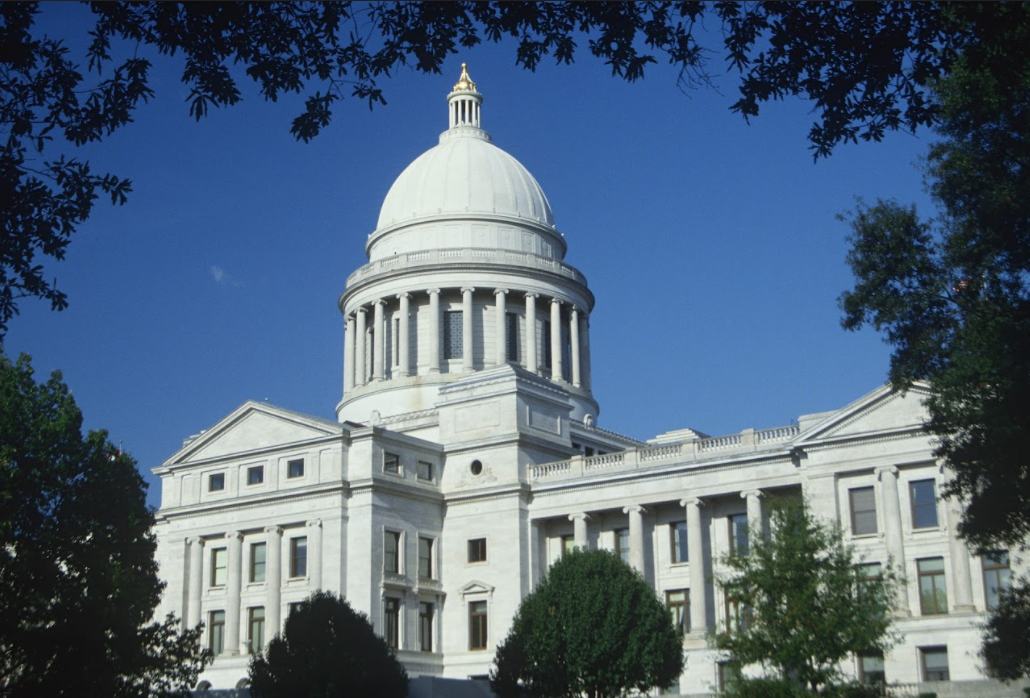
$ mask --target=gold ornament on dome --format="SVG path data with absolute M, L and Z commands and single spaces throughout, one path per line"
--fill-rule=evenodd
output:
M 462 62 L 462 71 L 458 82 L 454 86 L 453 91 L 470 91 L 474 92 L 476 90 L 476 86 L 468 74 L 466 64 Z

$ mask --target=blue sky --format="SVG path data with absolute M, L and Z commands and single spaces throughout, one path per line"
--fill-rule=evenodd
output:
M 155 505 L 160 493 L 150 471 L 175 452 L 186 437 L 209 427 L 249 398 L 330 418 L 341 395 L 343 323 L 336 304 L 348 273 L 365 262 L 363 247 L 389 186 L 407 164 L 433 145 L 447 123 L 445 98 L 465 62 L 484 97 L 483 124 L 498 145 L 520 160 L 543 186 L 570 248 L 566 260 L 585 273 L 598 302 L 591 319 L 594 392 L 601 405 L 600 426 L 640 438 L 688 426 L 714 435 L 784 425 L 801 414 L 841 408 L 885 381 L 889 351 L 874 332 L 844 333 L 836 298 L 852 281 L 845 263 L 847 225 L 834 219 L 861 199 L 895 198 L 931 212 L 916 164 L 931 134 L 892 134 L 882 143 L 841 146 L 831 158 L 814 164 L 805 137 L 815 114 L 800 100 L 766 105 L 750 126 L 727 109 L 736 95 L 732 74 L 718 80 L 719 90 L 678 91 L 674 69 L 653 65 L 644 80 L 631 84 L 611 77 L 605 65 L 583 52 L 574 66 L 543 65 L 534 74 L 514 66 L 514 46 L 492 44 L 452 56 L 436 77 L 405 70 L 383 83 L 388 103 L 373 110 L 353 99 L 338 106 L 331 125 L 311 144 L 296 143 L 288 133 L 300 99 L 265 104 L 250 83 L 243 84 L 245 101 L 198 122 L 189 119 L 178 59 L 156 58 L 154 99 L 138 111 L 135 122 L 100 144 L 76 150 L 96 169 L 132 178 L 135 191 L 122 208 L 101 202 L 73 239 L 66 260 L 45 267 L 69 295 L 70 309 L 56 314 L 38 301 L 24 300 L 5 341 L 6 354 L 30 353 L 39 376 L 61 368 L 90 428 L 103 428 L 138 459 Z M 79 10 L 48 9 L 57 28 L 72 26 Z

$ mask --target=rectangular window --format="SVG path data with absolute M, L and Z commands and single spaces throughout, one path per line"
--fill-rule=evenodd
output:
M 307 537 L 296 537 L 290 539 L 290 578 L 305 577 L 307 574 Z
M 685 520 L 670 524 L 671 561 L 675 564 L 688 562 L 687 527 Z
M 726 597 L 726 612 L 727 632 L 735 634 L 746 632 L 748 627 L 751 615 L 751 609 L 744 604 L 740 599 L 731 597 Z
M 487 601 L 473 601 L 469 603 L 469 650 L 483 650 L 487 649 Z
M 920 648 L 923 667 L 923 681 L 950 681 L 950 675 L 947 648 L 945 645 L 941 647 L 930 647 Z
M 630 547 L 629 534 L 628 528 L 614 530 L 615 546 L 615 552 L 625 564 L 629 564 Z
M 384 537 L 384 569 L 385 573 L 400 574 L 400 533 L 393 531 L 386 531 Z
M 419 606 L 419 649 L 423 652 L 433 652 L 434 605 L 433 603 L 421 602 Z
M 547 369 L 551 368 L 552 359 L 551 354 L 551 324 L 549 320 L 543 320 L 541 336 L 543 352 L 542 353 L 543 359 L 542 366 Z
M 263 466 L 254 466 L 247 469 L 247 485 L 257 485 L 263 483 Z
M 287 617 L 291 616 L 294 613 L 300 608 L 302 602 L 291 602 L 287 604 Z
M 468 541 L 468 563 L 481 563 L 487 561 L 487 542 L 484 537 L 479 539 L 472 539 Z
M 463 358 L 463 315 L 461 311 L 448 311 L 444 313 L 444 359 L 459 359 Z
M 574 549 L 575 545 L 574 538 L 572 534 L 561 535 L 560 541 L 561 549 L 561 555 L 564 556 Z
M 741 678 L 741 672 L 739 664 L 728 662 L 720 662 L 718 665 L 718 676 L 719 692 L 725 692 L 734 688 Z
M 419 549 L 418 570 L 420 579 L 433 579 L 433 539 L 423 537 L 419 537 Z
M 212 653 L 216 655 L 221 654 L 224 650 L 224 639 L 225 611 L 213 611 L 209 613 L 208 634 L 208 646 Z
M 261 582 L 265 582 L 266 566 L 266 555 L 267 547 L 265 542 L 251 544 L 250 549 L 250 558 L 249 581 L 253 583 Z
M 392 329 L 392 335 L 390 344 L 391 348 L 391 356 L 390 365 L 392 366 L 399 367 L 399 363 L 400 347 L 399 343 L 400 333 L 400 316 L 393 318 Z
M 666 604 L 671 613 L 675 627 L 683 634 L 690 630 L 689 619 L 689 591 L 685 589 L 666 591 Z
M 944 562 L 942 557 L 917 560 L 917 566 L 919 582 L 921 611 L 923 615 L 947 614 L 948 610 Z
M 225 489 L 225 473 L 214 473 L 209 475 L 208 482 L 208 491 L 210 492 L 221 491 Z
M 506 360 L 512 362 L 519 362 L 519 347 L 520 345 L 518 331 L 518 315 L 515 313 L 506 313 L 505 322 Z
M 1002 592 L 1008 591 L 1011 586 L 1011 572 L 1008 552 L 994 552 L 983 556 L 982 561 L 985 597 L 986 606 L 988 610 L 995 610 L 998 606 Z
M 859 679 L 862 684 L 869 685 L 885 685 L 886 681 L 883 652 L 867 652 L 858 655 L 859 673 Z
M 247 635 L 249 650 L 252 653 L 256 653 L 261 652 L 264 647 L 265 614 L 264 607 L 253 607 L 248 609 L 248 635 Z
M 399 649 L 400 608 L 400 600 L 395 598 L 386 598 L 384 601 L 384 638 L 388 647 L 392 649 Z
M 211 561 L 210 586 L 215 587 L 225 586 L 227 575 L 227 548 L 216 548 L 211 551 Z
M 400 460 L 398 455 L 390 453 L 384 453 L 384 467 L 383 465 L 384 472 L 399 474 L 400 470 Z
M 850 488 L 849 493 L 851 520 L 851 530 L 854 535 L 872 534 L 877 532 L 876 511 L 874 487 Z
M 432 463 L 424 461 L 417 461 L 417 479 L 430 482 L 434 480 L 433 465 Z
M 730 556 L 747 556 L 749 553 L 748 523 L 746 514 L 737 514 L 728 516 L 729 525 L 730 543 Z
M 882 565 L 878 562 L 861 564 L 856 566 L 857 582 L 857 595 L 861 598 L 864 589 L 882 579 L 883 574 Z
M 913 528 L 936 528 L 938 524 L 938 519 L 935 486 L 935 482 L 932 478 L 926 480 L 914 481 L 910 483 L 911 512 Z
M 303 477 L 304 473 L 304 459 L 294 459 L 287 462 L 287 478 L 296 478 Z

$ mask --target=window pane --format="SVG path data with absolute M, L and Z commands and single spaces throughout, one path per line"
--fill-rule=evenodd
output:
M 288 462 L 288 470 L 287 474 L 288 478 L 293 478 L 302 477 L 304 474 L 304 459 L 296 459 Z
M 431 462 L 419 461 L 417 465 L 417 475 L 418 479 L 426 481 L 433 481 L 433 466 Z
M 399 629 L 400 603 L 398 599 L 390 598 L 384 599 L 384 623 L 385 639 L 388 647 L 396 650 L 399 646 Z
M 253 607 L 248 610 L 248 631 L 249 649 L 251 653 L 261 652 L 264 646 L 264 607 Z
M 549 320 L 543 320 L 541 336 L 543 351 L 542 353 L 543 357 L 542 367 L 549 369 L 551 366 L 552 361 L 551 352 L 551 325 Z
M 851 513 L 852 533 L 856 535 L 872 534 L 877 532 L 875 501 L 874 487 L 864 487 L 849 490 Z
M 399 573 L 399 533 L 386 530 L 384 538 L 384 568 L 386 573 Z
M 689 598 L 687 590 L 672 590 L 666 592 L 666 603 L 672 615 L 674 624 L 681 633 L 685 633 L 689 631 Z
M 222 548 L 212 550 L 212 559 L 211 580 L 210 582 L 211 586 L 223 586 L 226 584 L 227 572 L 227 549 Z
M 486 601 L 474 601 L 469 603 L 469 650 L 479 650 L 486 649 L 487 643 L 487 605 Z
M 485 562 L 487 558 L 486 551 L 486 538 L 468 540 L 468 563 L 474 563 Z
M 256 466 L 248 469 L 247 474 L 247 480 L 249 485 L 254 485 L 263 483 L 263 466 Z
M 685 521 L 676 522 L 671 525 L 671 537 L 672 553 L 671 558 L 673 563 L 682 563 L 688 561 L 687 532 L 687 527 Z
M 420 626 L 419 641 L 419 649 L 424 652 L 433 652 L 433 632 L 434 606 L 432 603 L 420 602 L 419 617 Z
M 1009 556 L 1007 552 L 996 552 L 983 556 L 983 569 L 985 598 L 987 610 L 994 610 L 999 606 L 1001 594 L 1011 588 L 1011 570 L 1009 564 Z
M 251 545 L 251 555 L 250 582 L 265 582 L 266 555 L 266 543 L 256 543 Z
M 220 491 L 225 489 L 225 477 L 224 473 L 217 473 L 209 475 L 209 484 L 208 491 Z
M 291 538 L 291 556 L 290 577 L 304 577 L 307 573 L 307 541 L 306 537 Z
M 519 346 L 518 325 L 518 316 L 514 313 L 506 313 L 506 357 L 508 361 L 516 362 L 519 360 L 518 353 Z
M 209 649 L 216 655 L 224 651 L 224 635 L 225 611 L 214 611 L 209 614 Z
M 947 647 L 940 647 L 938 648 L 923 648 L 922 650 L 924 669 L 924 679 L 927 681 L 946 681 L 950 680 L 950 673 L 948 663 Z
M 881 685 L 886 683 L 886 680 L 883 655 L 880 651 L 876 653 L 867 653 L 859 656 L 860 681 L 864 684 L 869 685 Z
M 433 579 L 432 558 L 432 547 L 433 543 L 432 539 L 419 537 L 419 577 L 423 579 Z
M 463 355 L 463 349 L 462 345 L 463 337 L 463 319 L 461 311 L 447 311 L 444 317 L 444 359 L 460 359 Z
M 920 603 L 922 613 L 926 615 L 941 614 L 947 613 L 947 599 L 943 558 L 931 558 L 917 561 L 920 591 Z
M 384 471 L 391 473 L 399 473 L 399 456 L 395 454 L 385 453 L 384 456 Z
M 628 529 L 619 529 L 615 531 L 616 545 L 616 551 L 623 562 L 629 564 L 629 552 L 630 546 Z
M 910 490 L 913 524 L 914 528 L 938 527 L 935 487 L 935 480 L 929 479 L 910 483 Z
M 738 514 L 729 516 L 730 526 L 730 554 L 744 556 L 749 555 L 748 525 L 746 514 Z

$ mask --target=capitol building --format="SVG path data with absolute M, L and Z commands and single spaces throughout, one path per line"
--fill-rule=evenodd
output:
M 818 516 L 838 524 L 863 558 L 862 574 L 875 575 L 892 560 L 905 575 L 895 627 L 900 641 L 887 655 L 853 656 L 842 668 L 862 681 L 906 684 L 951 695 L 1004 695 L 979 658 L 980 626 L 1011 575 L 1007 553 L 976 556 L 955 536 L 961 510 L 938 496 L 949 475 L 933 457 L 934 441 L 923 431 L 925 389 L 918 385 L 903 395 L 883 386 L 832 412 L 784 417 L 788 425 L 715 437 L 685 428 L 640 441 L 601 427 L 592 369 L 591 317 L 598 309 L 584 273 L 566 261 L 569 245 L 537 180 L 483 129 L 482 96 L 464 68 L 446 101 L 448 129 L 395 179 L 365 246 L 368 263 L 350 273 L 338 303 L 345 325 L 342 397 L 331 420 L 251 400 L 185 444 L 154 472 L 161 478 L 161 504 L 157 516 L 158 563 L 166 586 L 158 615 L 175 612 L 190 626 L 205 623 L 204 642 L 216 656 L 201 677 L 201 687 L 230 688 L 245 685 L 249 657 L 279 631 L 292 606 L 317 589 L 335 591 L 368 616 L 412 677 L 486 678 L 519 604 L 570 546 L 614 550 L 654 588 L 684 632 L 685 669 L 672 695 L 717 694 L 733 674 L 724 654 L 708 646 L 707 635 L 739 624 L 741 611 L 713 583 L 727 554 L 746 554 L 749 530 L 767 529 L 770 504 L 803 494 Z

